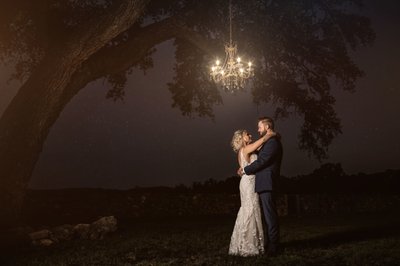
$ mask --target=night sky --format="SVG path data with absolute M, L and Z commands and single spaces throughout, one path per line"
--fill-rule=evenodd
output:
M 224 104 L 215 108 L 215 122 L 207 118 L 183 117 L 178 109 L 173 109 L 171 95 L 165 84 L 173 78 L 174 50 L 171 40 L 156 47 L 155 66 L 145 74 L 135 69 L 129 79 L 124 102 L 115 102 L 105 98 L 109 85 L 101 80 L 92 82 L 76 96 L 64 110 L 51 130 L 33 174 L 30 186 L 36 188 L 95 187 L 127 189 L 137 186 L 173 186 L 181 183 L 188 185 L 208 179 L 223 180 L 235 174 L 237 167 L 236 156 L 230 148 L 230 140 L 234 130 L 242 128 L 257 136 L 256 123 L 259 116 L 272 115 L 273 106 L 266 104 L 257 107 L 252 102 L 250 91 L 233 95 L 222 92 Z M 322 162 L 341 163 L 346 173 L 350 174 L 362 172 L 369 173 L 400 168 L 400 125 L 399 121 L 400 107 L 400 50 L 399 18 L 400 6 L 398 1 L 371 1 L 366 3 L 369 7 L 363 13 L 372 20 L 372 26 L 377 36 L 372 47 L 362 48 L 353 54 L 354 61 L 367 74 L 358 81 L 355 93 L 344 92 L 339 89 L 333 91 L 337 100 L 336 109 L 343 126 L 343 134 L 336 138 L 330 147 L 330 158 Z M 309 173 L 320 165 L 318 161 L 309 158 L 305 152 L 298 149 L 297 136 L 301 122 L 301 116 L 277 121 L 276 129 L 282 134 L 284 152 L 282 175 L 289 176 Z M 11 66 L 0 66 L 0 113 L 1 115 L 21 84 L 17 82 L 6 83 L 12 72 Z

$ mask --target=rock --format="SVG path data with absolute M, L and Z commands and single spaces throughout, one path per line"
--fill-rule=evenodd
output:
M 55 243 L 54 242 L 54 241 L 50 240 L 52 239 L 47 239 L 47 238 L 45 239 L 41 239 L 33 241 L 33 244 L 37 246 L 49 246 Z
M 30 233 L 29 236 L 32 241 L 34 245 L 41 246 L 49 246 L 55 243 L 62 241 L 71 240 L 75 236 L 82 239 L 93 239 L 91 240 L 103 239 L 105 235 L 117 230 L 117 220 L 113 215 L 108 217 L 103 217 L 96 221 L 91 224 L 78 224 L 74 226 L 67 224 L 60 226 L 54 227 L 51 231 L 46 229 Z
M 84 239 L 88 239 L 89 238 L 90 224 L 78 224 L 74 226 L 73 230 L 76 235 L 80 238 Z
M 51 231 L 50 231 L 46 229 L 43 230 L 34 232 L 29 234 L 30 238 L 35 241 L 36 240 L 44 239 L 49 238 L 50 238 L 52 234 Z
M 103 217 L 98 220 L 94 222 L 90 225 L 90 231 L 89 238 L 94 240 L 99 239 L 103 239 L 106 234 L 113 232 L 117 230 L 117 221 L 115 217 L 113 216 L 109 216 L 107 217 Z
M 55 242 L 50 239 L 42 239 L 40 240 L 39 241 L 42 246 L 49 246 L 53 244 Z
M 58 226 L 52 229 L 53 234 L 55 239 L 57 239 L 58 241 L 71 240 L 74 234 L 74 227 L 71 225 L 65 224 L 67 225 Z

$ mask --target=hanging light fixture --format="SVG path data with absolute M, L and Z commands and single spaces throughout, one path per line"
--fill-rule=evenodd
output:
M 233 92 L 237 91 L 244 88 L 246 81 L 254 75 L 254 70 L 253 66 L 251 62 L 243 63 L 241 58 L 237 54 L 237 45 L 233 43 L 232 38 L 232 9 L 231 0 L 229 2 L 229 12 L 230 34 L 230 39 L 229 43 L 225 45 L 225 50 L 226 56 L 223 62 L 217 59 L 214 64 L 211 68 L 210 76 L 213 81 L 220 84 L 226 91 Z

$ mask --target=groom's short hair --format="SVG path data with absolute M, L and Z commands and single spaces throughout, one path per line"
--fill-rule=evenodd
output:
M 258 121 L 263 123 L 269 126 L 269 128 L 273 130 L 274 128 L 274 122 L 272 118 L 265 116 L 264 117 L 260 117 L 258 120 Z

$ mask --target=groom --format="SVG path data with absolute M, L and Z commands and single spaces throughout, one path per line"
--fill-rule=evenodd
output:
M 277 181 L 280 175 L 280 169 L 283 151 L 279 135 L 271 138 L 263 145 L 259 151 L 257 160 L 243 169 L 239 168 L 238 173 L 240 176 L 244 174 L 256 176 L 255 183 L 255 191 L 259 194 L 267 229 L 267 234 L 265 238 L 268 242 L 267 255 L 274 256 L 278 254 L 279 236 L 279 230 L 278 217 L 275 199 L 276 195 Z M 258 122 L 258 133 L 262 136 L 274 130 L 274 121 L 268 117 L 261 117 Z

